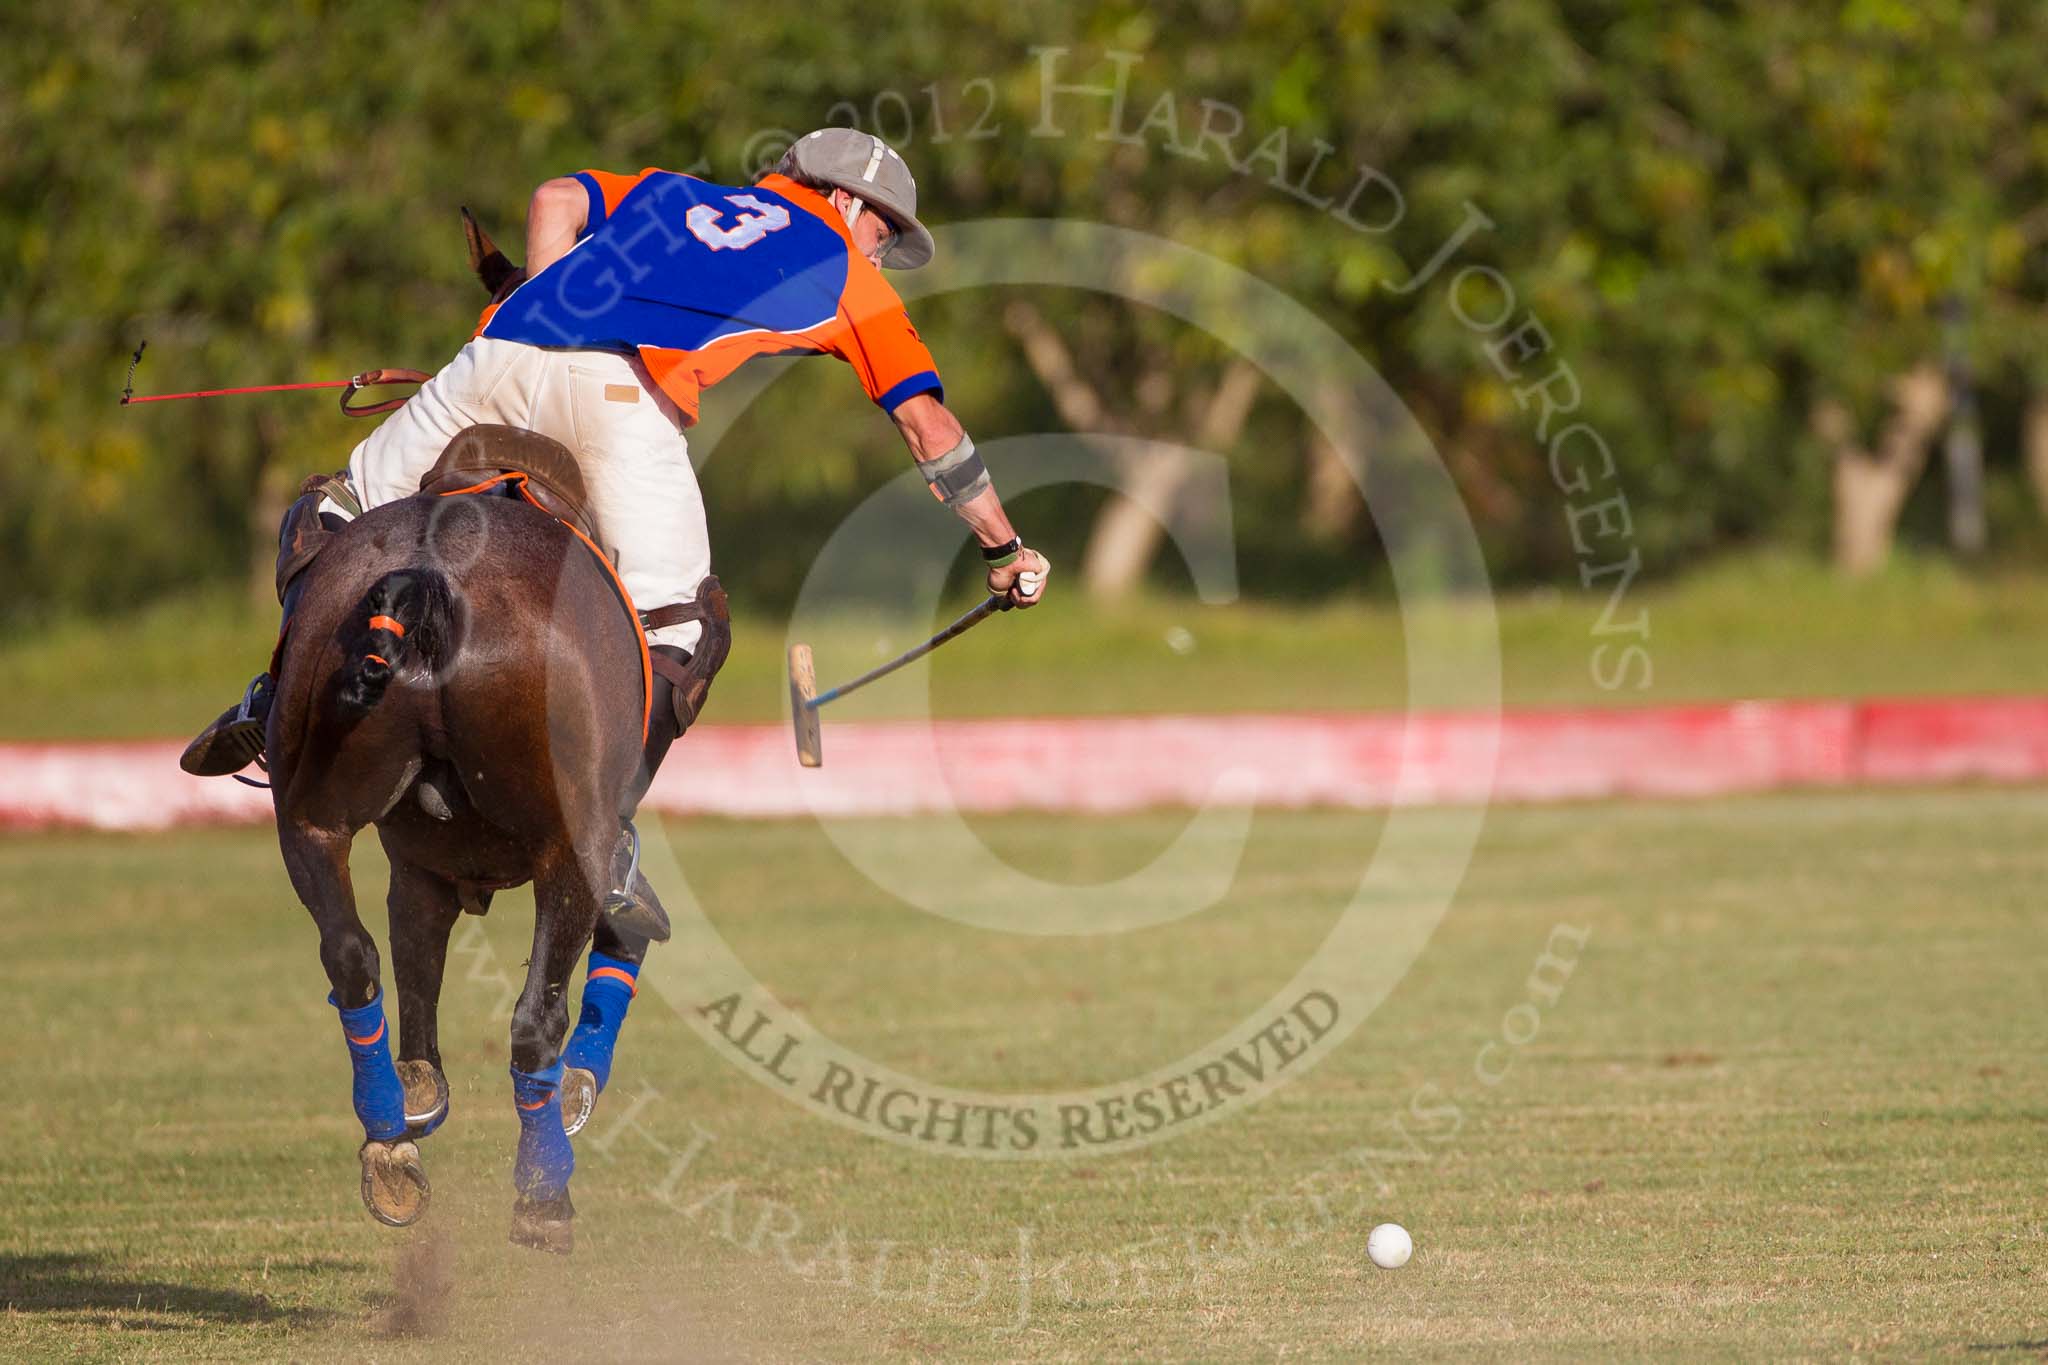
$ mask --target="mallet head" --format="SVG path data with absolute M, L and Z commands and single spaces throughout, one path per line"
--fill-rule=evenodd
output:
M 790 646 L 788 657 L 790 696 L 795 742 L 801 766 L 816 768 L 822 765 L 820 720 L 817 708 L 812 704 L 816 695 L 815 673 L 811 649 L 807 644 L 798 643 Z

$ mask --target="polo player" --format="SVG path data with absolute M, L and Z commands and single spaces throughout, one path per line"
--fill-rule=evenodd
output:
M 1023 607 L 1041 600 L 1049 564 L 1017 536 L 970 437 L 945 405 L 937 367 L 881 269 L 915 269 L 931 260 L 934 240 L 916 216 L 916 184 L 902 157 L 876 136 L 832 127 L 807 134 L 756 184 L 734 188 L 655 168 L 629 176 L 588 170 L 542 183 L 530 199 L 525 279 L 487 310 L 477 333 L 440 372 L 354 450 L 345 471 L 295 502 L 281 527 L 278 587 L 288 627 L 296 584 L 326 539 L 361 511 L 412 495 L 456 434 L 479 422 L 525 428 L 554 438 L 580 458 L 592 510 L 626 591 L 641 610 L 673 606 L 648 633 L 657 671 L 640 791 L 697 712 L 725 652 L 723 598 L 713 578 L 705 513 L 683 433 L 697 419 L 700 394 L 754 355 L 832 354 L 849 363 L 868 397 L 889 415 L 936 497 L 967 521 L 984 553 L 989 590 Z M 262 756 L 275 681 L 265 672 L 183 752 L 182 767 L 197 775 L 230 775 Z M 688 607 L 716 595 L 716 611 Z

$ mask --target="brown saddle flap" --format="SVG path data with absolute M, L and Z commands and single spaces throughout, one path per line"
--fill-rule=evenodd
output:
M 560 442 L 538 432 L 500 424 L 476 424 L 457 434 L 421 481 L 420 493 L 436 495 L 452 494 L 476 487 L 507 473 L 525 475 L 527 489 L 543 509 L 577 529 L 594 544 L 604 544 L 595 518 L 589 509 L 584 480 L 576 456 Z

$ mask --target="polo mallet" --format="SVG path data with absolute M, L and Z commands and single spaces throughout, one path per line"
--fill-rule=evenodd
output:
M 1010 609 L 1013 604 L 1005 595 L 992 595 L 930 639 L 890 661 L 821 694 L 817 693 L 812 652 L 809 644 L 795 643 L 789 648 L 789 678 L 793 728 L 799 760 L 804 767 L 816 768 L 822 765 L 819 708 L 893 672 L 921 658 L 997 612 Z

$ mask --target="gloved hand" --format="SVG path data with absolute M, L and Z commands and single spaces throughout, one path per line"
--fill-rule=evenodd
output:
M 988 570 L 987 583 L 990 594 L 1006 596 L 1014 606 L 1027 607 L 1034 605 L 1042 598 L 1050 568 L 1048 560 L 1036 551 L 1027 547 L 1022 549 L 1014 562 Z

